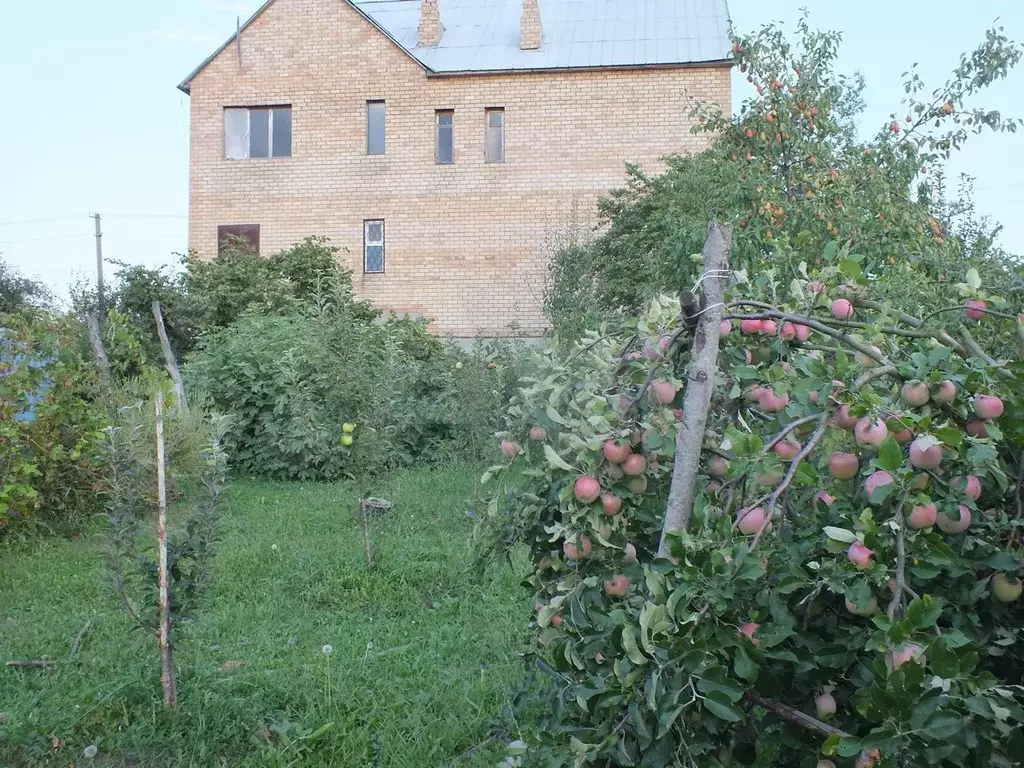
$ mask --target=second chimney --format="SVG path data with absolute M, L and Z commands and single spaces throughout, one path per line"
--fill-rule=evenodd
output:
M 521 19 L 521 50 L 535 50 L 540 48 L 542 40 L 542 28 L 538 0 L 523 0 L 523 5 Z
M 420 47 L 436 47 L 440 42 L 444 32 L 441 22 L 438 4 L 439 0 L 421 0 L 421 11 L 418 32 L 418 43 Z

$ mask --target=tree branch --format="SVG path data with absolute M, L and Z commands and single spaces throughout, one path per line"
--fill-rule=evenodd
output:
M 698 316 L 691 359 L 687 373 L 687 385 L 683 407 L 684 417 L 677 430 L 675 455 L 672 478 L 658 554 L 662 556 L 669 556 L 669 534 L 685 530 L 691 515 L 706 425 L 717 368 L 720 328 L 723 311 L 724 291 L 731 258 L 732 226 L 713 223 L 709 225 L 707 239 L 704 248 L 704 273 L 702 279 L 702 311 Z
M 909 493 L 909 489 L 904 493 L 894 516 L 898 526 L 896 535 L 897 557 L 896 572 L 892 597 L 888 606 L 887 615 L 891 621 L 895 621 L 895 614 L 906 587 L 905 566 L 906 566 L 905 533 L 906 524 L 903 513 Z
M 901 378 L 897 369 L 893 366 L 881 366 L 866 371 L 857 378 L 854 384 L 854 390 L 858 390 L 873 380 L 887 376 L 892 376 Z
M 747 691 L 744 697 L 751 702 L 806 730 L 811 731 L 826 738 L 836 735 L 846 738 L 854 738 L 851 734 L 827 724 L 790 706 L 775 701 L 764 697 L 752 691 Z
M 964 358 L 970 357 L 967 350 L 943 329 L 927 329 L 932 333 L 932 337 L 955 350 Z M 888 312 L 892 310 L 881 303 L 864 299 L 854 299 L 855 306 L 870 309 L 881 312 Z M 896 310 L 896 315 L 899 320 L 917 329 L 924 329 L 924 322 L 916 317 Z

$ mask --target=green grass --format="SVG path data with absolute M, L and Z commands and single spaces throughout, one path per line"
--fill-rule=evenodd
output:
M 372 523 L 376 565 L 367 571 L 356 501 L 344 486 L 235 482 L 229 493 L 212 588 L 205 610 L 178 634 L 179 709 L 170 713 L 162 707 L 155 639 L 134 629 L 117 602 L 101 552 L 100 532 L 73 541 L 45 540 L 28 551 L 0 551 L 0 660 L 50 658 L 57 663 L 47 670 L 0 668 L 0 766 L 62 765 L 145 766 L 380 766 L 384 767 L 493 766 L 503 752 L 500 738 L 481 749 L 497 723 L 508 728 L 507 707 L 520 675 L 519 651 L 530 603 L 512 568 L 495 571 L 484 581 L 473 579 L 466 502 L 472 493 L 472 472 L 435 471 L 400 474 L 388 491 L 396 506 L 391 516 Z M 94 622 L 75 658 L 67 661 L 70 642 L 87 620 Z M 88 744 L 99 745 L 99 757 L 85 762 L 81 753 Z M 63 741 L 58 755 L 52 751 L 52 736 Z

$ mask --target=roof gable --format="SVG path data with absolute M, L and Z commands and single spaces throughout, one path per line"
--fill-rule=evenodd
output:
M 479 72 L 650 66 L 722 62 L 730 59 L 731 33 L 727 0 L 543 0 L 539 2 L 544 38 L 538 50 L 520 50 L 519 26 L 522 0 L 439 0 L 444 35 L 436 47 L 419 47 L 417 39 L 421 0 L 342 0 L 429 72 L 440 74 Z M 275 0 L 269 0 L 178 86 L 188 94 L 191 81 L 270 7 Z

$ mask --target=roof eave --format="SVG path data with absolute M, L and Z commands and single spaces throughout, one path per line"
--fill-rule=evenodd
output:
M 218 56 L 233 43 L 237 40 L 239 36 L 267 10 L 274 0 L 266 0 L 266 2 L 219 47 L 209 56 L 200 63 L 176 88 L 190 96 L 191 84 L 192 80 L 197 76 Z M 391 41 L 400 50 L 429 74 L 433 74 L 433 70 L 416 57 L 396 40 L 391 34 L 351 0 L 342 0 L 375 28 Z
M 557 73 L 591 71 L 604 71 L 650 69 L 675 69 L 709 67 L 733 67 L 734 61 L 730 58 L 693 62 L 683 62 L 607 65 L 572 66 L 554 67 L 527 67 L 496 69 L 462 70 L 429 70 L 427 74 L 431 77 L 452 77 L 498 75 L 528 74 L 533 73 Z

